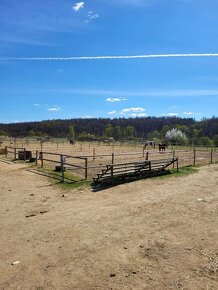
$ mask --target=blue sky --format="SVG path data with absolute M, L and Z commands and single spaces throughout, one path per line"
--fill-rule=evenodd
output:
M 218 54 L 218 2 L 214 0 L 90 0 L 79 1 L 58 0 L 0 0 L 0 119 L 2 123 L 40 120 L 61 118 L 96 117 L 104 117 L 169 116 L 192 117 L 200 121 L 204 116 L 208 118 L 218 114 L 218 57 L 192 57 L 95 59 L 61 60 L 61 58 L 90 56 L 125 56 L 179 54 Z

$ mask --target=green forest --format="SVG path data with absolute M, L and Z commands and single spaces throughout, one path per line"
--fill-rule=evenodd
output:
M 117 118 L 113 119 L 105 118 L 76 119 L 56 120 L 49 120 L 34 122 L 28 122 L 4 124 L 0 124 L 0 136 L 9 136 L 14 138 L 19 137 L 41 137 L 64 138 L 74 138 L 75 140 L 86 141 L 92 141 L 101 140 L 105 138 L 113 137 L 115 141 L 130 140 L 153 140 L 161 143 L 166 138 L 166 134 L 171 135 L 169 134 L 172 130 L 176 130 L 183 134 L 184 138 L 180 138 L 181 143 L 210 146 L 218 146 L 218 118 L 214 117 L 209 119 L 202 119 L 201 121 L 197 121 L 191 118 L 167 117 L 146 117 L 144 118 Z

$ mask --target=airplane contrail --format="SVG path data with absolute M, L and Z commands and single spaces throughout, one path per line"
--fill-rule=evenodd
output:
M 104 59 L 102 60 L 113 59 L 135 59 L 156 58 L 165 58 L 186 57 L 217 57 L 218 53 L 186 53 L 180 54 L 182 53 L 178 54 L 153 54 L 137 55 L 109 56 L 84 56 L 64 57 L 8 57 L 0 58 L 0 61 L 14 60 L 15 61 L 65 61 L 84 60 L 99 60 Z

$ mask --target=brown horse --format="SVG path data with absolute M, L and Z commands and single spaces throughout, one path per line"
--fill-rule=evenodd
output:
M 103 142 L 103 144 L 108 145 L 110 145 L 111 141 L 108 139 L 104 139 Z
M 74 139 L 70 138 L 69 141 L 71 145 L 74 145 L 75 142 Z
M 114 142 L 114 138 L 112 137 L 107 138 L 109 139 L 104 139 L 103 142 L 103 144 L 107 145 L 111 145 L 109 144 Z
M 160 143 L 159 146 L 159 152 L 165 152 L 166 147 L 167 149 L 167 144 L 165 143 Z
M 155 145 L 155 141 L 146 141 L 146 144 L 145 142 L 143 149 L 144 147 L 144 151 L 147 147 L 148 146 L 150 146 L 154 148 L 155 150 L 156 143 Z

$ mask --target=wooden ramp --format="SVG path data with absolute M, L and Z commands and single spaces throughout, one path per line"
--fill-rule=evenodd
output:
M 171 159 L 149 160 L 124 163 L 111 164 L 107 165 L 106 164 L 106 168 L 102 170 L 102 172 L 95 177 L 93 178 L 94 184 L 95 185 L 97 185 L 103 183 L 108 183 L 113 185 L 115 182 L 120 181 L 130 180 L 132 178 L 141 178 L 146 177 L 153 176 L 165 171 L 165 169 L 171 165 L 176 163 L 177 169 L 178 172 L 178 158 L 171 158 Z

